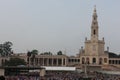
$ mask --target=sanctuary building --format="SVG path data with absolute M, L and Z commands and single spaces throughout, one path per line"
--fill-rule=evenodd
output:
M 104 37 L 101 41 L 99 38 L 99 27 L 97 19 L 98 16 L 97 15 L 96 9 L 95 7 L 93 13 L 92 17 L 91 30 L 90 40 L 89 41 L 86 37 L 85 40 L 85 48 L 81 47 L 79 54 L 78 54 L 75 56 L 68 56 L 64 54 L 60 55 L 45 55 L 43 54 L 35 55 L 34 61 L 30 60 L 32 59 L 32 56 L 28 57 L 27 54 L 23 55 L 18 55 L 20 56 L 16 55 L 12 56 L 11 57 L 18 57 L 24 59 L 27 63 L 28 61 L 28 65 L 43 66 L 60 66 L 65 67 L 69 66 L 70 68 L 70 66 L 78 68 L 82 68 L 83 66 L 83 65 L 87 64 L 89 66 L 99 66 L 103 69 L 105 69 L 112 70 L 112 69 L 116 70 L 120 70 L 120 58 L 111 58 L 109 52 L 109 48 L 106 49 L 108 49 L 106 52 L 105 49 L 105 44 Z M 5 58 L 1 57 L 0 58 L 0 65 L 2 65 L 2 64 L 5 60 L 5 59 L 9 59 L 10 57 Z
M 104 38 L 101 40 L 99 40 L 99 28 L 98 24 L 97 17 L 96 9 L 94 9 L 93 16 L 92 17 L 91 32 L 91 39 L 89 40 L 88 41 L 86 37 L 85 42 L 85 49 L 80 48 L 82 49 L 81 50 L 79 56 L 81 60 L 81 64 L 88 63 L 86 64 L 101 65 L 108 64 L 108 59 L 109 61 L 108 56 L 108 52 L 107 54 L 104 50 L 104 46 L 105 42 L 104 43 Z

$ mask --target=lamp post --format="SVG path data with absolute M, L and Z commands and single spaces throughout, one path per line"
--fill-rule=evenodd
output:
M 86 61 L 84 65 L 85 69 L 85 78 L 88 78 L 87 71 L 87 63 Z

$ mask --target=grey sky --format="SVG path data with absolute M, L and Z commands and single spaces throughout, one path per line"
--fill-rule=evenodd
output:
M 98 6 L 97 7 L 97 10 L 99 26 L 100 39 L 102 39 L 102 37 L 105 37 L 106 47 L 108 46 L 110 47 L 110 51 L 118 53 L 120 52 L 120 40 L 119 36 L 120 32 L 119 28 L 120 24 L 120 0 L 91 0 L 0 0 L 0 43 L 2 43 L 6 41 L 11 41 L 13 44 L 13 49 L 16 53 L 27 52 L 28 50 L 37 49 L 41 54 L 41 52 L 50 51 L 54 53 L 55 53 L 60 50 L 65 51 L 66 49 L 67 54 L 74 55 L 78 52 L 81 46 L 84 46 L 84 41 L 85 37 L 91 38 L 90 37 L 90 32 L 92 16 L 94 5 Z

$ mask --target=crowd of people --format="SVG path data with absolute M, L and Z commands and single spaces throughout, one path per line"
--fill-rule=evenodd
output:
M 83 73 L 71 72 L 49 72 L 48 75 L 50 76 L 46 77 L 46 80 L 120 80 L 120 73 L 119 75 L 107 74 L 100 73 L 96 72 L 88 72 L 87 75 Z
M 36 76 L 7 76 L 6 75 L 5 80 L 41 80 L 40 77 Z
M 4 79 L 2 75 L 2 79 L 1 77 L 0 80 L 120 80 L 120 74 L 118 75 L 110 74 L 106 74 L 95 72 L 88 72 L 86 76 L 84 73 L 72 72 L 60 72 L 62 71 L 52 72 L 50 71 L 45 73 L 47 74 L 43 77 L 37 76 L 22 76 L 24 75 L 20 76 L 5 76 L 5 77 Z

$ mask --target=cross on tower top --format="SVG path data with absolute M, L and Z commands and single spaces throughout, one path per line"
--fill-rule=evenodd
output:
M 96 13 L 96 5 L 94 5 L 94 13 Z

